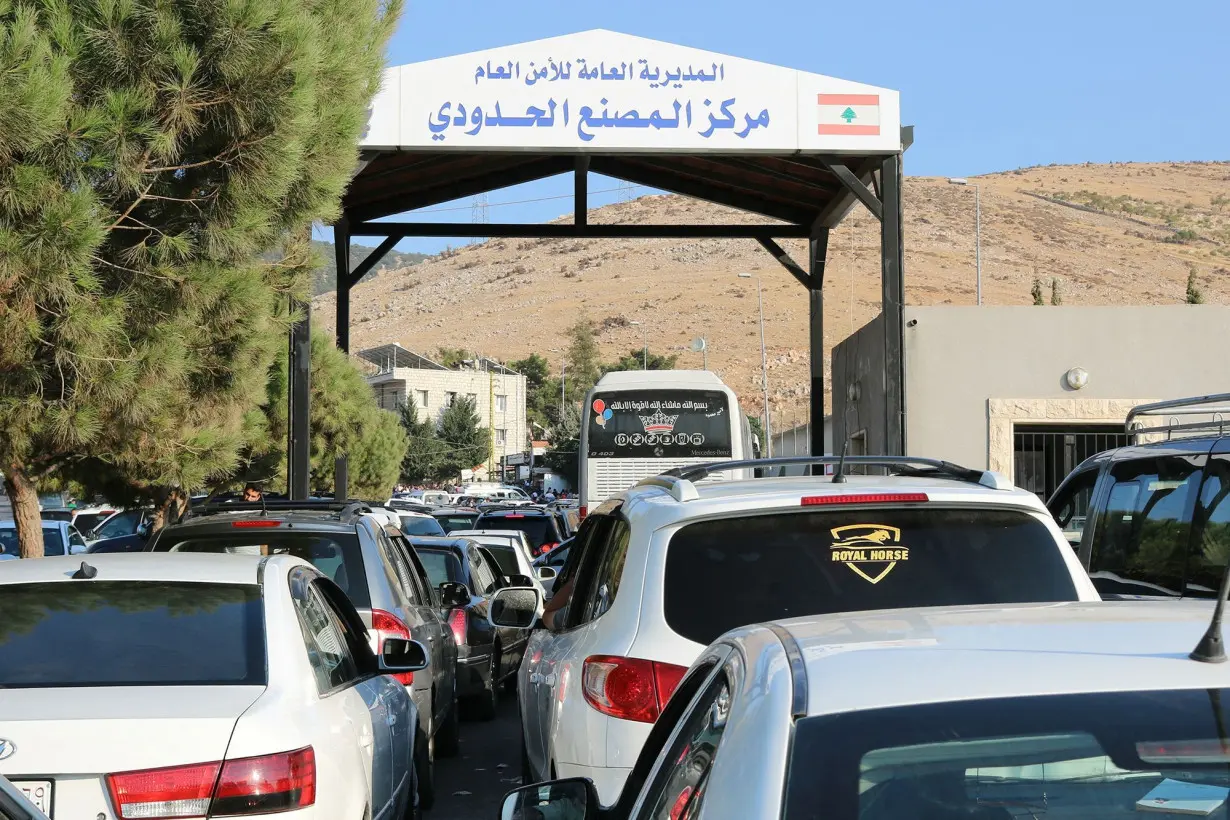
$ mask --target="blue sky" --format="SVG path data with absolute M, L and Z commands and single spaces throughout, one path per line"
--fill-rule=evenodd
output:
M 1225 0 L 1177 0 L 1162 4 L 1137 0 L 1034 0 L 1030 2 L 923 0 L 836 3 L 823 0 L 620 0 L 613 2 L 546 0 L 409 0 L 389 49 L 389 64 L 401 64 L 595 28 L 603 28 L 901 90 L 903 123 L 916 125 L 915 143 L 906 156 L 907 175 L 970 175 L 1046 163 L 1230 159 L 1230 3 Z M 491 221 L 544 221 L 570 210 L 567 198 L 503 207 L 496 203 L 565 195 L 572 189 L 567 179 L 554 179 L 494 192 L 489 196 Z M 431 252 L 466 240 L 407 240 L 398 247 Z M 424 218 L 469 221 L 468 201 L 448 211 Z M 591 207 L 619 199 L 619 192 L 591 195 Z M 594 179 L 591 190 L 617 187 L 612 180 Z

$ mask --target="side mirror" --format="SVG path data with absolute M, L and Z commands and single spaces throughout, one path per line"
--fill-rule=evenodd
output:
M 437 587 L 441 597 L 442 605 L 447 608 L 462 607 L 468 605 L 471 599 L 469 591 L 463 584 L 452 582 L 443 582 Z
M 506 576 L 510 588 L 511 587 L 530 587 L 534 586 L 533 581 L 530 577 L 519 574 L 514 574 Z
M 554 567 L 546 566 L 542 566 L 537 569 L 537 576 L 540 581 L 546 582 L 555 580 L 558 575 L 558 571 Z
M 543 783 L 517 789 L 508 793 L 503 799 L 499 816 L 500 820 L 596 820 L 600 815 L 601 810 L 596 788 L 591 780 L 584 778 L 573 778 Z
M 145 521 L 138 525 L 135 534 L 142 539 L 148 539 L 152 528 L 152 521 Z
M 413 672 L 419 671 L 426 668 L 429 663 L 427 651 L 422 644 L 417 641 L 403 638 L 390 637 L 384 639 L 378 661 L 378 667 L 381 672 L 387 674 Z
M 534 587 L 510 587 L 496 591 L 490 601 L 488 619 L 491 626 L 524 629 L 532 627 L 537 619 L 542 603 L 541 593 Z

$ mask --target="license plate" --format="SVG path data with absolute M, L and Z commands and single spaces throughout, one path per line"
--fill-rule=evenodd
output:
M 12 781 L 15 786 L 44 814 L 51 818 L 52 815 L 52 795 L 53 785 L 52 781 Z

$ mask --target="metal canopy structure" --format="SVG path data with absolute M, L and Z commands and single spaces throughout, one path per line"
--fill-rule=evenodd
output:
M 881 221 L 882 306 L 890 320 L 885 322 L 888 456 L 904 454 L 902 327 L 903 283 L 901 157 L 912 141 L 912 129 L 901 125 L 897 91 L 611 32 L 598 30 L 387 69 L 361 145 L 361 165 L 343 199 L 343 215 L 334 227 L 337 257 L 337 345 L 349 351 L 350 291 L 399 240 L 408 237 L 683 238 L 754 238 L 808 290 L 810 314 L 812 453 L 822 456 L 824 403 L 823 296 L 829 232 L 855 207 L 864 207 Z M 593 225 L 588 222 L 588 177 L 591 172 L 749 212 L 772 222 L 719 225 Z M 565 173 L 574 176 L 573 224 L 447 223 L 391 219 L 407 212 Z M 351 238 L 376 237 L 382 241 L 360 264 L 350 266 Z M 808 239 L 807 259 L 796 262 L 776 241 L 783 238 Z M 291 400 L 291 436 L 307 435 L 307 408 Z M 339 460 L 336 493 L 346 494 L 345 463 Z M 306 372 L 307 360 L 295 362 L 291 372 Z M 290 459 L 292 489 L 300 466 Z

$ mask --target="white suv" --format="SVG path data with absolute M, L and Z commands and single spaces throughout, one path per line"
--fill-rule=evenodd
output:
M 1095 589 L 1045 507 L 1035 495 L 1012 486 L 1005 477 L 924 459 L 851 457 L 845 465 L 878 465 L 895 473 L 887 476 L 805 476 L 698 483 L 723 469 L 833 463 L 833 458 L 783 459 L 689 467 L 643 481 L 595 510 L 583 523 L 555 587 L 569 602 L 553 616 L 552 628 L 534 631 L 518 676 L 523 732 L 523 782 L 584 776 L 594 781 L 603 805 L 614 803 L 647 735 L 678 681 L 706 645 L 734 627 L 796 616 L 920 606 L 1099 600 Z

